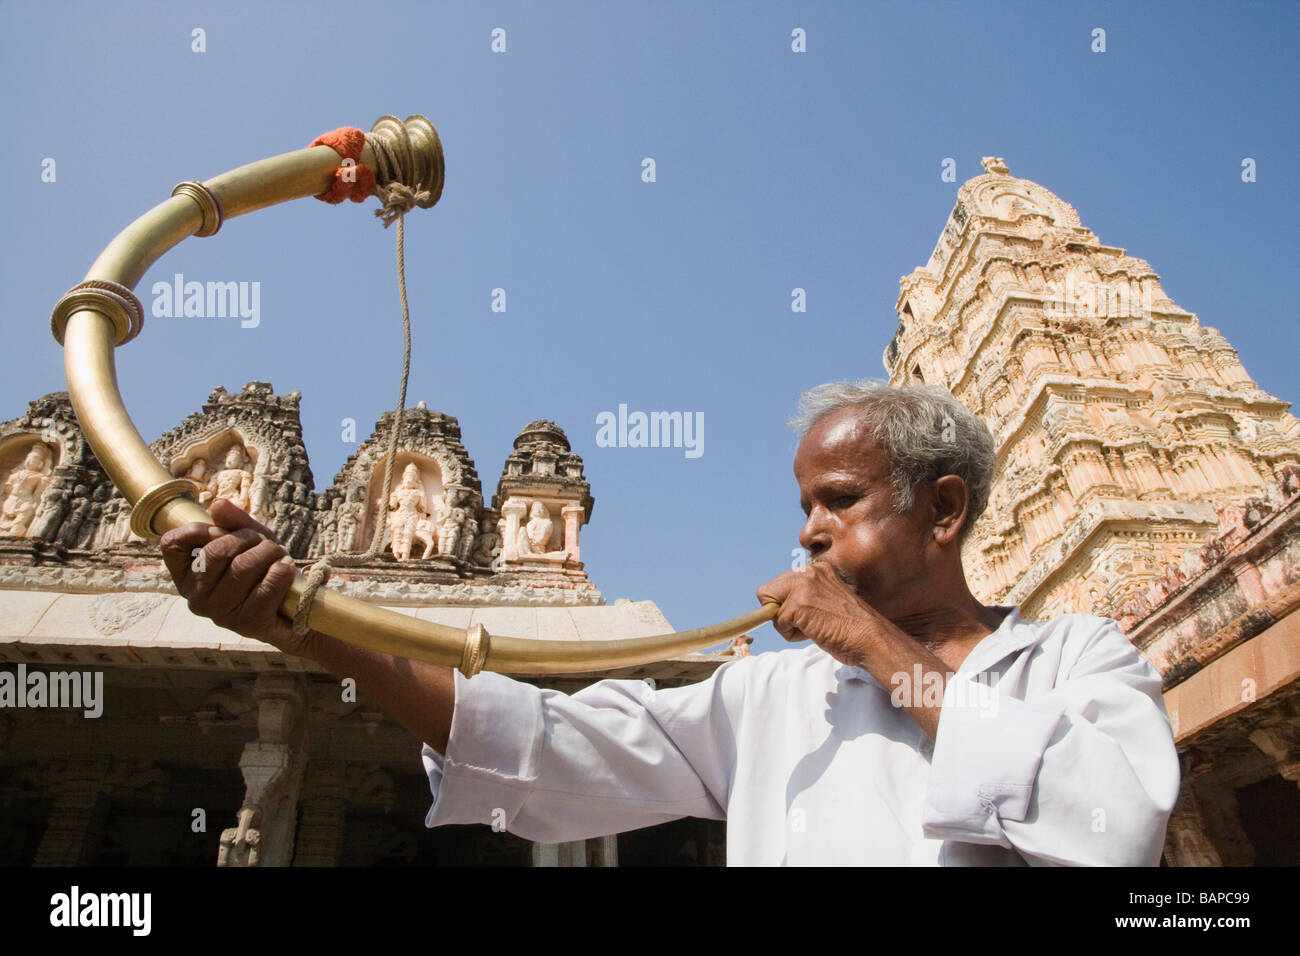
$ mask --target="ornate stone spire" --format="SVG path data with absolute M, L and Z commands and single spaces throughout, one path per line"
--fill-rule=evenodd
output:
M 1100 242 L 1069 204 L 1037 183 L 1010 176 L 1002 158 L 985 157 L 983 174 L 965 183 L 929 262 L 900 280 L 899 326 L 883 358 L 892 383 L 920 380 L 943 385 L 990 426 L 997 442 L 999 465 L 990 504 L 965 544 L 964 559 L 973 590 L 984 601 L 1021 604 L 1029 619 L 1081 609 L 1106 614 L 1193 550 L 1218 526 L 1223 507 L 1270 495 L 1287 464 L 1300 462 L 1300 423 L 1288 413 L 1289 404 L 1257 388 L 1224 337 L 1169 300 L 1149 263 Z
M 514 449 L 507 458 L 496 494 L 492 498 L 493 509 L 501 516 L 498 523 L 501 542 L 502 570 L 540 581 L 568 578 L 572 587 L 590 587 L 580 558 L 579 535 L 581 526 L 589 521 L 595 503 L 583 473 L 583 459 L 572 452 L 565 432 L 551 420 L 537 420 L 526 424 L 514 441 Z

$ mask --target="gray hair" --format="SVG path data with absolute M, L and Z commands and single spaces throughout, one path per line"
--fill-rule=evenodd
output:
M 914 383 L 896 387 L 877 380 L 827 383 L 807 390 L 799 398 L 799 411 L 788 423 L 802 436 L 818 421 L 843 408 L 854 408 L 869 437 L 890 455 L 895 512 L 907 513 L 915 506 L 915 490 L 923 483 L 950 474 L 962 478 L 969 492 L 968 517 L 959 537 L 962 541 L 987 507 L 996 463 L 995 443 L 988 426 L 940 386 Z

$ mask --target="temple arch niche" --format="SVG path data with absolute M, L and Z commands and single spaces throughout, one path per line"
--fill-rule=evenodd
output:
M 433 557 L 440 553 L 439 540 L 450 506 L 443 468 L 433 456 L 409 451 L 397 451 L 388 501 L 381 500 L 387 456 L 378 457 L 370 475 L 365 494 L 366 514 L 355 549 L 363 552 L 372 540 L 376 520 L 384 521 L 386 528 L 382 552 L 386 551 L 399 560 Z
M 205 508 L 218 498 L 229 500 L 261 522 L 269 524 L 272 510 L 267 492 L 266 455 L 256 442 L 236 427 L 230 427 L 210 436 L 189 442 L 174 451 L 170 465 L 172 474 L 178 477 L 188 477 L 199 485 L 198 503 Z
M 33 433 L 19 433 L 0 438 L 0 536 L 15 537 L 29 537 L 45 504 L 46 492 L 51 489 L 54 473 L 61 463 L 63 449 L 59 442 L 47 442 L 42 435 Z

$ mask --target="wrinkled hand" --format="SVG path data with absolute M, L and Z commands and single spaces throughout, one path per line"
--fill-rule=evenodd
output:
M 288 653 L 304 655 L 316 632 L 301 636 L 294 633 L 290 621 L 278 613 L 296 573 L 286 550 L 270 530 L 227 500 L 216 500 L 209 509 L 216 526 L 195 522 L 165 533 L 159 542 L 167 569 L 192 612 L 241 635 L 267 642 Z
M 789 641 L 795 642 L 810 639 L 841 663 L 863 667 L 869 652 L 872 635 L 884 618 L 845 583 L 829 563 L 814 561 L 803 568 L 785 573 L 763 585 L 757 592 L 759 602 L 780 601 L 781 609 L 773 624 L 777 631 Z

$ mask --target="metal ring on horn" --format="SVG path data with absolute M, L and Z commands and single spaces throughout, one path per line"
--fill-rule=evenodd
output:
M 212 523 L 208 512 L 187 496 L 193 483 L 174 477 L 156 459 L 128 416 L 117 385 L 114 350 L 140 332 L 144 312 L 131 290 L 152 264 L 188 236 L 215 234 L 222 221 L 286 201 L 314 196 L 327 191 L 341 162 L 336 152 L 317 146 L 289 152 L 240 167 L 198 184 L 180 184 L 173 196 L 142 215 L 115 238 L 90 267 L 87 280 L 61 298 L 50 321 L 55 337 L 63 346 L 69 395 L 87 441 L 110 479 L 133 506 L 131 528 L 145 538 L 191 522 Z M 775 618 L 780 606 L 772 602 L 730 621 L 690 631 L 630 639 L 550 641 L 491 636 L 481 627 L 464 631 L 362 602 L 322 588 L 309 609 L 313 629 L 375 651 L 461 668 L 466 674 L 487 670 L 523 675 L 593 672 L 648 663 L 719 644 Z M 382 186 L 398 175 L 412 179 L 407 185 L 430 192 L 429 206 L 441 195 L 444 177 L 443 153 L 435 128 L 424 116 L 409 116 L 404 122 L 387 115 L 374 125 L 360 157 Z M 299 573 L 280 611 L 292 620 L 306 581 Z
M 194 181 L 187 181 L 178 184 L 172 191 L 172 196 L 184 195 L 194 200 L 201 210 L 203 217 L 201 227 L 193 234 L 198 237 L 210 237 L 219 231 L 224 220 L 224 213 L 219 198 L 210 190 L 201 183 Z
M 201 490 L 198 483 L 188 478 L 174 478 L 157 484 L 148 489 L 133 505 L 129 521 L 130 530 L 139 537 L 147 539 L 158 539 L 167 529 L 155 529 L 155 518 L 165 504 L 177 498 L 187 495 L 196 500 Z

